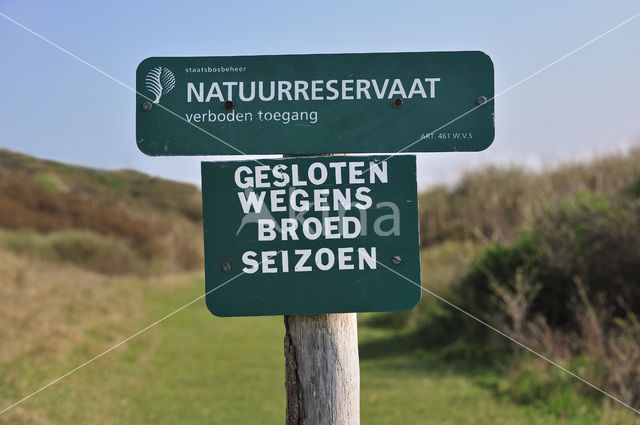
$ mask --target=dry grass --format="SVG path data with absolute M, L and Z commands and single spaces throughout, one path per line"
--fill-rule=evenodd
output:
M 126 278 L 118 279 L 87 271 L 71 266 L 58 265 L 54 267 L 49 263 L 14 255 L 4 250 L 0 250 L 0 293 L 0 322 L 11 326 L 2 326 L 2 332 L 8 333 L 7 338 L 13 344 L 0 346 L 0 363 L 10 362 L 19 356 L 35 356 L 35 360 L 43 353 L 48 357 L 63 358 L 71 347 L 82 345 L 88 341 L 83 334 L 84 329 L 98 324 L 106 330 L 111 328 L 117 329 L 116 323 L 124 322 L 129 318 L 135 318 L 138 291 L 132 291 L 123 297 L 124 282 Z
M 0 173 L 0 227 L 11 229 L 28 229 L 40 232 L 50 232 L 58 230 L 79 229 L 87 229 L 101 234 L 118 236 L 124 238 L 134 249 L 147 258 L 163 255 L 162 251 L 154 236 L 156 231 L 145 221 L 133 218 L 122 209 L 115 207 L 99 207 L 89 201 L 74 195 L 66 193 L 53 193 L 23 178 Z
M 200 192 L 196 186 L 153 177 L 133 170 L 109 171 L 92 169 L 44 160 L 0 149 L 0 171 L 12 176 L 19 177 L 24 180 L 33 182 L 53 193 L 68 193 L 87 200 L 91 200 L 95 206 L 117 206 L 127 209 L 133 209 L 159 213 L 174 212 L 183 218 L 197 224 L 201 221 L 201 205 Z
M 55 260 L 61 258 L 80 266 L 93 270 L 116 274 L 128 272 L 143 274 L 201 268 L 203 261 L 200 191 L 194 186 L 163 180 L 132 171 L 109 172 L 76 167 L 0 150 L 0 228 L 19 231 L 12 237 L 13 247 L 34 245 L 34 238 L 24 231 L 51 234 L 48 241 L 38 243 L 40 248 L 32 251 L 43 253 L 43 245 L 49 245 L 49 254 L 40 257 Z M 27 235 L 24 241 L 16 241 L 18 235 Z

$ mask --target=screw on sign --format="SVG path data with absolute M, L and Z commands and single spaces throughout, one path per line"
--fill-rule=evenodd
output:
M 421 288 L 407 283 L 404 278 L 420 283 L 420 274 L 415 157 L 406 155 L 380 156 L 318 156 L 342 153 L 479 151 L 488 147 L 494 138 L 493 65 L 488 55 L 478 51 L 215 57 L 155 57 L 144 60 L 137 68 L 136 142 L 141 151 L 149 155 L 289 154 L 292 158 L 247 161 L 202 163 L 202 185 L 205 250 L 206 307 L 218 316 L 284 315 L 285 326 L 286 425 L 359 425 L 359 374 L 356 312 L 407 310 L 420 300 Z

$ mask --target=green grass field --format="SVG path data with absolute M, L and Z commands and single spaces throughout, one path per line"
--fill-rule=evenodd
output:
M 285 407 L 284 392 L 283 325 L 281 317 L 249 318 L 217 318 L 211 315 L 201 300 L 124 345 L 47 389 L 0 417 L 1 424 L 33 423 L 38 424 L 271 424 L 283 422 Z M 458 355 L 470 350 L 430 343 L 408 330 L 401 331 L 366 327 L 367 318 L 361 316 L 360 335 L 361 379 L 361 416 L 363 424 L 558 424 L 633 423 L 633 417 L 617 409 L 610 415 L 603 414 L 601 400 L 574 395 L 569 405 L 579 407 L 565 416 L 540 405 L 519 405 L 499 391 L 501 372 L 495 361 L 483 361 L 484 355 Z M 146 294 L 137 299 L 139 304 L 124 306 L 137 309 L 132 321 L 125 321 L 118 328 L 123 337 L 130 335 L 203 293 L 203 281 L 191 278 L 189 282 L 157 288 L 145 283 Z M 27 380 L 21 391 L 34 390 L 96 354 L 119 339 L 105 336 L 98 323 L 86 331 L 97 341 L 60 358 L 34 364 L 24 357 L 13 362 L 11 366 L 25 373 Z M 2 400 L 4 404 L 23 395 L 4 386 Z M 582 384 L 568 381 L 568 389 Z M 490 358 L 500 358 L 499 354 L 493 353 Z

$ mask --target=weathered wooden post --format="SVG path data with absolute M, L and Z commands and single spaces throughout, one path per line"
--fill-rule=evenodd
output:
M 285 332 L 284 343 L 285 365 L 285 384 L 287 405 L 286 414 L 286 425 L 360 425 L 360 380 L 356 313 L 340 313 L 342 314 L 284 315 Z M 292 154 L 283 157 L 305 156 Z
M 285 329 L 285 382 L 287 402 L 286 425 L 358 425 L 360 421 L 359 410 L 360 384 L 356 313 L 344 313 L 342 314 L 290 315 L 284 317 Z
M 286 425 L 360 425 L 360 363 L 358 355 L 358 319 L 356 313 L 284 315 L 284 328 L 285 388 L 287 396 L 287 410 Z M 305 155 L 282 155 L 287 158 Z

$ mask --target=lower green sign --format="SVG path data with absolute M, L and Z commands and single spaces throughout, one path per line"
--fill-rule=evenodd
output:
M 202 162 L 202 176 L 207 306 L 216 316 L 242 316 L 407 310 L 413 307 L 421 297 L 415 157 L 403 155 L 388 158 L 380 156 L 346 157 L 310 157 L 254 161 Z M 403 276 L 417 284 L 411 284 Z

